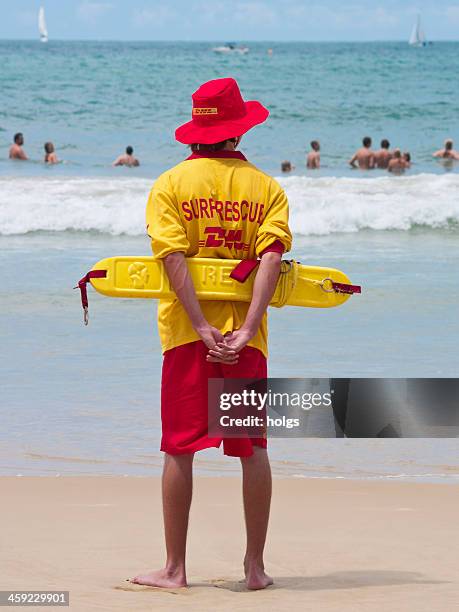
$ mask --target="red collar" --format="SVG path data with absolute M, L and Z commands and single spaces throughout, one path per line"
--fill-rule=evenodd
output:
M 239 159 L 243 161 L 247 161 L 246 157 L 239 151 L 220 150 L 218 151 L 202 150 L 193 152 L 187 159 L 188 160 L 198 159 L 203 158 L 226 158 Z

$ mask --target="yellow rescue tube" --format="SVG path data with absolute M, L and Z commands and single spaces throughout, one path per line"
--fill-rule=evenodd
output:
M 338 306 L 346 302 L 351 293 L 360 293 L 360 287 L 351 285 L 347 276 L 341 271 L 331 268 L 300 265 L 296 262 L 283 260 L 278 284 L 270 305 L 279 307 L 284 305 L 321 308 L 326 308 Z M 99 278 L 90 278 L 91 285 L 100 293 L 110 297 L 171 299 L 175 298 L 175 294 L 169 283 L 162 261 L 151 257 L 121 256 L 102 259 L 91 270 L 106 270 L 106 276 Z M 231 272 L 240 262 L 236 260 L 205 258 L 188 258 L 187 262 L 196 292 L 198 300 L 217 300 L 250 302 L 256 270 L 255 268 L 244 282 L 240 282 L 230 277 Z

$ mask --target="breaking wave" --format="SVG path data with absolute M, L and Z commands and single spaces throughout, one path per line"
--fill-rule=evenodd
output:
M 288 193 L 291 209 L 290 221 L 293 233 L 305 235 L 325 235 L 338 232 L 357 232 L 361 230 L 408 230 L 420 226 L 432 228 L 459 228 L 459 174 L 420 174 L 401 177 L 349 178 L 289 176 L 278 179 Z M 147 196 L 152 184 L 151 180 L 136 178 L 10 178 L 2 177 L 0 181 L 0 234 L 9 235 L 41 231 L 94 231 L 116 235 L 143 235 L 145 231 L 144 213 Z

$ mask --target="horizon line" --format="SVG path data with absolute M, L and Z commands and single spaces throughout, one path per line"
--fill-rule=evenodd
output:
M 52 38 L 47 42 L 98 42 L 155 43 L 220 43 L 224 40 L 227 42 L 230 39 L 132 39 L 100 38 Z M 281 43 L 285 44 L 292 43 L 317 43 L 321 44 L 344 43 L 360 44 L 381 42 L 392 43 L 402 42 L 408 44 L 407 39 L 382 39 L 374 39 L 357 40 L 345 39 L 316 40 L 294 39 L 231 39 L 231 42 L 238 43 Z M 0 42 L 40 42 L 39 36 L 31 38 L 0 38 Z M 459 42 L 459 39 L 447 39 L 439 38 L 437 39 L 429 39 L 426 43 L 451 42 Z

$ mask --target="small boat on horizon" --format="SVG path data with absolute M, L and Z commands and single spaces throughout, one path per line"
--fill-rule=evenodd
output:
M 41 43 L 47 43 L 48 41 L 48 32 L 45 18 L 45 14 L 44 7 L 40 6 L 39 10 L 38 19 L 38 26 L 40 38 Z
M 214 53 L 221 54 L 239 54 L 244 55 L 249 52 L 249 48 L 245 46 L 238 46 L 234 43 L 227 43 L 227 44 L 216 47 L 212 49 Z
M 409 40 L 409 45 L 413 47 L 423 47 L 427 46 L 425 33 L 421 27 L 421 17 L 418 13 L 416 22 L 413 27 Z

